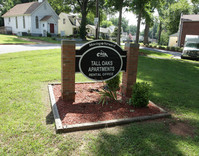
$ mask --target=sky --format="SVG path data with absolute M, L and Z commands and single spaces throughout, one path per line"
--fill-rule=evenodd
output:
M 135 25 L 136 27 L 137 23 L 137 20 L 136 15 L 131 12 L 123 11 L 123 16 L 122 14 L 123 18 L 125 18 L 129 21 L 129 25 Z M 145 27 L 146 26 L 142 24 L 143 21 L 144 23 L 143 19 L 140 26 L 140 31 L 143 31 Z M 156 10 L 155 9 L 154 16 L 158 16 L 158 14 Z M 115 17 L 119 17 L 119 13 L 117 13 L 113 16 Z

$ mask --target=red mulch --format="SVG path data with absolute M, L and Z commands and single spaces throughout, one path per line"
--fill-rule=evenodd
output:
M 64 102 L 61 97 L 61 85 L 54 85 L 53 88 L 54 93 L 60 117 L 63 125 L 68 125 L 84 123 L 102 121 L 104 121 L 116 119 L 128 118 L 140 116 L 146 116 L 156 114 L 160 114 L 161 112 L 160 110 L 151 103 L 150 102 L 146 108 L 134 108 L 134 107 L 127 104 L 126 101 L 127 98 L 123 97 L 120 95 L 118 95 L 118 99 L 120 99 L 120 102 L 113 101 L 109 101 L 108 104 L 104 104 L 102 107 L 102 104 L 98 104 L 101 95 L 100 95 L 98 91 L 102 90 L 103 86 L 103 83 L 81 83 L 79 84 L 75 84 L 75 91 L 76 93 L 75 98 L 75 102 L 72 103 L 68 102 Z

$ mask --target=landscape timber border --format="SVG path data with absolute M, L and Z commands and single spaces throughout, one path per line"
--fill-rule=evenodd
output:
M 53 91 L 53 85 L 61 85 L 61 83 L 50 83 L 52 84 L 48 84 L 48 89 L 50 98 L 51 106 L 54 118 L 55 123 L 55 127 L 56 133 L 74 132 L 75 131 L 88 130 L 102 128 L 111 127 L 136 122 L 142 121 L 155 119 L 167 117 L 171 117 L 171 114 L 166 111 L 152 102 L 151 103 L 155 106 L 159 108 L 162 113 L 149 116 L 144 116 L 129 118 L 122 119 L 118 119 L 106 121 L 91 122 L 87 123 L 79 124 L 64 126 L 62 124 L 57 107 L 55 97 Z M 96 83 L 94 82 L 82 82 L 85 83 Z

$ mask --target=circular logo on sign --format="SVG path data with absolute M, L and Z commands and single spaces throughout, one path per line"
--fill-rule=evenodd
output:
M 119 53 L 114 49 L 110 47 L 100 46 L 96 46 L 86 51 L 81 57 L 79 63 L 79 68 L 82 73 L 87 77 L 93 80 L 98 81 L 107 80 L 111 79 L 117 75 L 120 71 L 122 67 L 123 63 L 122 59 Z

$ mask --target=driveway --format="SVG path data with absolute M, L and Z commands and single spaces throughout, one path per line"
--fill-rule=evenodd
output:
M 34 45 L 0 45 L 0 54 L 11 53 L 16 52 L 29 51 L 38 50 L 55 49 L 61 48 L 61 45 L 59 44 L 36 44 Z M 173 55 L 174 59 L 175 58 L 181 59 L 181 53 L 179 52 L 174 52 L 163 50 L 150 48 L 144 47 L 140 47 L 140 49 L 152 50 L 150 51 L 152 51 L 165 53 Z M 84 44 L 80 43 L 77 43 L 75 48 L 80 47 Z
M 17 52 L 27 51 L 38 50 L 54 49 L 62 48 L 61 47 L 61 45 L 59 44 L 37 44 L 33 45 L 0 45 L 0 54 L 10 53 Z M 84 44 L 76 44 L 76 47 L 80 47 Z

